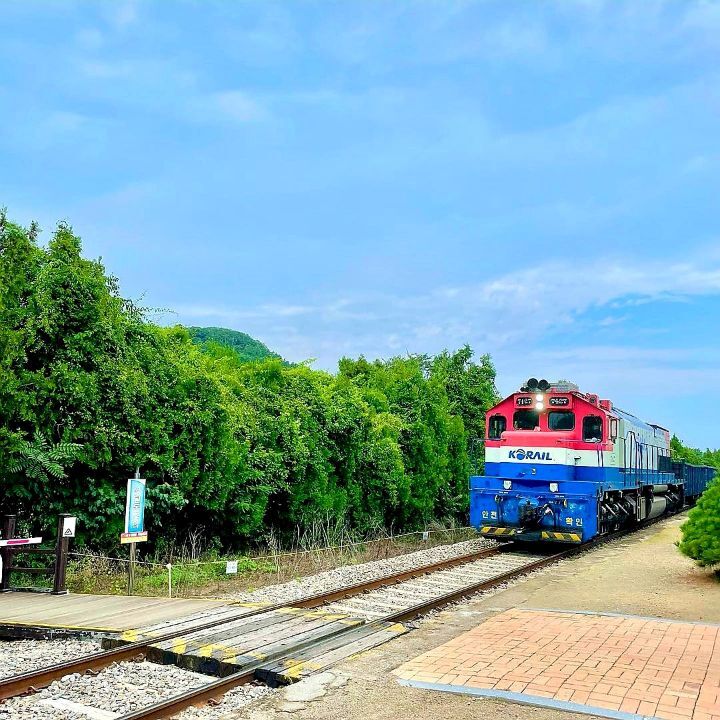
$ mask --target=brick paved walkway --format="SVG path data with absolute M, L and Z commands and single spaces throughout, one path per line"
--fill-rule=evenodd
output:
M 720 720 L 720 626 L 648 618 L 540 610 L 513 609 L 492 617 L 474 629 L 394 670 L 403 684 L 506 698 L 517 701 L 619 718 L 638 716 L 661 718 L 665 720 Z

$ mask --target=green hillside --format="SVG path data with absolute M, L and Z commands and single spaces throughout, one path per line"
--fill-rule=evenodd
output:
M 254 361 L 280 357 L 261 342 L 244 333 L 226 328 L 210 327 L 189 327 L 187 328 L 194 343 L 202 346 L 208 343 L 215 343 L 233 349 L 245 361 Z

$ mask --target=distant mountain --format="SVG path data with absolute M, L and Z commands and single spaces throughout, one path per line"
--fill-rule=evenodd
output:
M 273 358 L 281 359 L 280 355 L 271 351 L 261 342 L 242 332 L 224 328 L 212 327 L 188 327 L 187 329 L 194 344 L 203 345 L 210 343 L 215 343 L 235 350 L 243 361 L 252 361 Z

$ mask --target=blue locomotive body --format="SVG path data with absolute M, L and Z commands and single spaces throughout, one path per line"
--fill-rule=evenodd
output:
M 503 539 L 581 543 L 616 530 L 678 510 L 701 493 L 715 474 L 713 468 L 672 461 L 670 454 L 670 434 L 665 428 L 644 422 L 594 395 L 581 393 L 577 387 L 568 383 L 550 384 L 529 380 L 527 385 L 487 412 L 485 474 L 470 477 L 470 521 L 483 535 Z

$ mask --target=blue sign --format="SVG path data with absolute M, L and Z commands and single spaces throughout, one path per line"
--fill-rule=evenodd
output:
M 146 480 L 141 478 L 131 478 L 128 480 L 126 505 L 125 526 L 125 533 L 144 533 L 144 518 L 145 502 Z

